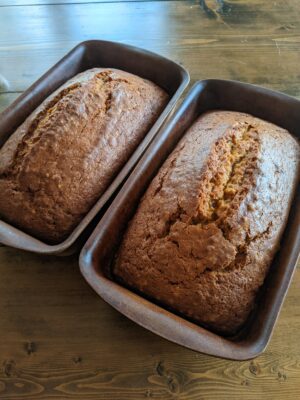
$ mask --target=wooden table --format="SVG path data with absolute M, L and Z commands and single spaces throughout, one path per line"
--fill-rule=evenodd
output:
M 98 399 L 129 400 L 149 398 L 160 399 L 212 400 L 217 399 L 300 399 L 300 269 L 297 270 L 270 344 L 264 354 L 253 361 L 233 362 L 202 355 L 168 342 L 136 325 L 105 304 L 84 281 L 79 273 L 77 256 L 66 258 L 43 257 L 0 247 L 0 399 Z M 0 0 L 0 72 L 9 83 L 1 83 L 0 108 L 4 108 L 74 45 L 83 40 L 97 38 L 126 42 L 158 52 L 181 63 L 190 71 L 192 82 L 198 79 L 212 77 L 241 80 L 276 89 L 300 98 L 300 0 L 196 1 L 148 1 L 54 0 Z

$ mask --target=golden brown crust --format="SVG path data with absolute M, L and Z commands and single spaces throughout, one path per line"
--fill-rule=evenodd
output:
M 289 133 L 281 128 L 246 114 L 223 111 L 215 111 L 204 114 L 194 123 L 160 170 L 148 189 L 126 233 L 114 267 L 115 276 L 131 286 L 177 311 L 215 330 L 228 334 L 234 333 L 245 321 L 254 304 L 256 293 L 263 282 L 272 259 L 277 249 L 286 221 L 297 178 L 299 163 L 299 146 Z
M 119 70 L 98 68 L 77 75 L 56 91 L 37 108 L 7 141 L 0 151 L 0 215 L 7 221 L 37 237 L 51 243 L 59 242 L 67 237 L 93 205 L 104 191 L 159 115 L 167 101 L 167 94 L 154 84 L 141 78 Z

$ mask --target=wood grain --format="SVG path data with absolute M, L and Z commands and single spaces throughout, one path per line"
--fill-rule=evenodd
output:
M 68 4 L 76 4 L 81 3 L 79 4 L 90 3 L 110 3 L 141 2 L 139 3 L 150 1 L 157 1 L 155 0 L 1 0 L 0 5 L 0 7 L 15 6 L 24 6 L 41 5 L 45 5 Z M 162 1 L 175 1 L 173 0 L 159 0 Z M 179 0 L 174 0 L 177 1 L 181 1 Z
M 298 334 L 300 327 L 300 270 L 298 269 L 284 306 L 271 343 L 266 353 L 254 361 L 232 362 L 198 354 L 166 341 L 134 324 L 104 303 L 88 286 L 80 276 L 76 257 L 66 258 L 41 257 L 2 247 L 0 251 L 0 291 L 1 295 L 0 312 L 1 329 L 0 334 L 0 399 L 41 399 L 50 398 L 65 399 L 69 398 L 96 399 L 140 399 L 144 398 L 169 399 L 214 399 L 218 397 L 226 399 L 297 399 L 300 395 L 300 347 Z
M 0 40 L 0 54 L 1 58 L 0 71 L 10 83 L 10 91 L 21 91 L 25 89 L 69 50 L 80 41 L 95 38 L 120 41 L 147 48 L 172 58 L 187 67 L 191 74 L 193 80 L 214 77 L 239 80 L 271 87 L 295 96 L 300 96 L 300 78 L 298 65 L 300 64 L 300 25 L 296 18 L 300 11 L 300 2 L 296 0 L 280 0 L 270 2 L 261 0 L 232 2 L 231 12 L 217 11 L 216 1 L 206 1 L 211 6 L 212 14 L 204 10 L 199 1 L 179 1 L 136 3 L 75 4 L 27 7 L 5 7 L 1 9 L 0 16 L 1 35 Z
M 300 269 L 297 270 L 270 344 L 264 354 L 253 361 L 233 362 L 198 354 L 171 343 L 137 326 L 104 303 L 83 280 L 79 272 L 77 256 L 62 258 L 38 256 L 0 246 L 0 400 L 15 399 L 85 399 L 109 400 L 162 399 L 191 400 L 240 399 L 287 400 L 300 398 L 300 300 Z M 300 97 L 299 51 L 300 35 L 300 2 L 296 0 L 177 1 L 117 2 L 88 1 L 83 4 L 72 4 L 67 0 L 1 0 L 0 6 L 0 72 L 10 83 L 0 88 L 0 110 L 2 110 L 67 51 L 80 41 L 95 38 L 121 41 L 144 47 L 163 54 L 184 64 L 190 71 L 193 80 L 210 77 L 237 79 L 263 85 Z M 61 5 L 46 5 L 57 2 Z

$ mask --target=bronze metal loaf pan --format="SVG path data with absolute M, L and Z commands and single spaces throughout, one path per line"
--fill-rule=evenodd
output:
M 146 152 L 98 225 L 81 252 L 80 261 L 81 272 L 87 281 L 104 300 L 136 323 L 165 338 L 194 350 L 216 356 L 237 360 L 251 359 L 263 352 L 269 340 L 294 271 L 300 247 L 300 218 L 299 201 L 300 197 L 299 188 L 294 199 L 287 226 L 281 244 L 281 248 L 273 262 L 269 273 L 258 299 L 256 307 L 243 329 L 234 337 L 223 337 L 179 316 L 131 291 L 112 280 L 110 273 L 110 263 L 118 247 L 127 224 L 132 216 L 143 193 L 163 162 L 187 129 L 200 114 L 211 109 L 232 110 L 249 113 L 284 127 L 298 137 L 300 136 L 300 102 L 288 96 L 255 86 L 233 81 L 207 80 L 196 83 L 178 110 L 169 121 L 165 123 L 153 142 Z
M 99 213 L 104 206 L 120 186 L 139 159 L 176 103 L 189 81 L 189 74 L 184 68 L 174 62 L 156 54 L 137 48 L 123 44 L 97 40 L 93 40 L 80 43 L 26 91 L 0 115 L 0 147 L 5 141 L 36 107 L 51 93 L 74 75 L 85 70 L 96 67 L 107 67 L 120 69 L 135 74 L 152 81 L 167 91 L 170 96 L 169 102 L 155 123 L 130 158 L 99 200 L 67 239 L 58 245 L 49 245 L 0 220 L 0 243 L 14 247 L 38 253 L 51 254 L 58 254 L 70 252 L 76 247 L 76 243 L 84 231 L 88 234 L 86 229 Z

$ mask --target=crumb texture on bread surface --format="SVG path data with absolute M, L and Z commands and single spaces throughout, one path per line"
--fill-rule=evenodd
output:
M 49 243 L 56 243 L 65 239 L 99 198 L 125 163 L 155 121 L 165 105 L 168 97 L 163 90 L 151 82 L 120 70 L 95 68 L 84 72 L 71 79 L 46 99 L 26 120 L 7 141 L 0 150 L 0 215 L 4 220 Z
M 148 188 L 126 232 L 113 267 L 114 275 L 123 282 L 176 311 L 193 319 L 216 331 L 226 334 L 233 334 L 242 326 L 253 308 L 257 292 L 263 283 L 277 248 L 286 223 L 299 169 L 299 145 L 286 130 L 247 114 L 227 111 L 212 111 L 201 115 L 180 141 Z

